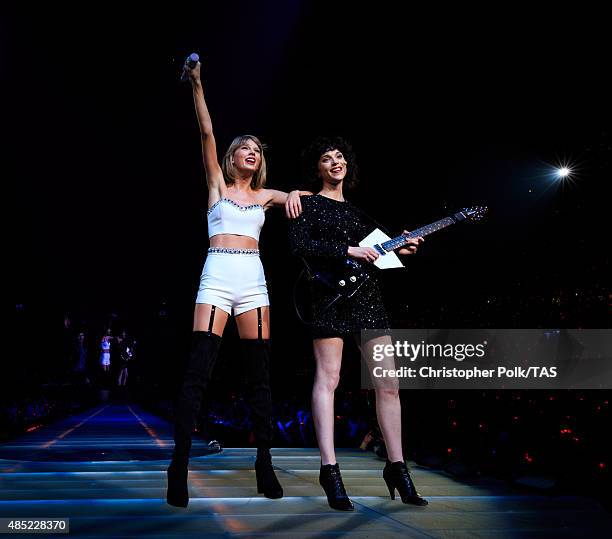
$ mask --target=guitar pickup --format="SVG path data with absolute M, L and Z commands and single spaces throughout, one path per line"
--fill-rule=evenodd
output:
M 378 252 L 380 256 L 382 256 L 386 254 L 386 251 L 379 245 L 381 244 L 375 244 L 373 248 Z

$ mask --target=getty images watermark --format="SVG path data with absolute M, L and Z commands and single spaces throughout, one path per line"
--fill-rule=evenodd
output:
M 377 330 L 364 330 L 361 335 L 362 349 L 365 359 L 362 363 L 362 387 L 371 388 L 390 379 L 397 379 L 401 388 L 478 389 L 612 389 L 612 330 L 604 329 L 397 329 L 384 336 Z

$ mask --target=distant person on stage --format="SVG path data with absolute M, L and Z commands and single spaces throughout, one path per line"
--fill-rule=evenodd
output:
M 379 256 L 375 249 L 358 245 L 375 227 L 370 224 L 362 212 L 345 199 L 344 188 L 351 188 L 357 180 L 355 158 L 351 145 L 341 138 L 318 138 L 302 153 L 306 175 L 321 186 L 317 195 L 302 198 L 303 211 L 299 217 L 290 221 L 290 237 L 292 252 L 302 257 L 314 272 L 340 272 L 346 265 L 346 258 L 361 263 L 370 276 L 350 299 L 344 298 L 330 305 L 337 292 L 315 278 L 311 284 L 312 333 L 316 370 L 312 394 L 312 410 L 317 438 L 321 453 L 320 484 L 324 489 L 331 507 L 338 510 L 353 511 L 354 507 L 345 490 L 334 448 L 334 393 L 339 381 L 344 341 L 345 337 L 358 337 L 361 330 L 376 330 L 378 336 L 361 345 L 364 358 L 372 358 L 371 347 L 376 344 L 391 344 L 389 317 L 381 296 L 371 265 Z M 418 495 L 404 460 L 401 432 L 401 411 L 397 378 L 374 379 L 377 415 L 388 452 L 388 459 L 382 475 L 393 500 L 397 489 L 403 502 L 424 506 L 428 502 Z M 404 255 L 414 254 L 423 238 L 411 239 L 398 253 Z
M 128 373 L 128 368 L 133 356 L 133 346 L 131 341 L 128 336 L 126 331 L 123 331 L 117 338 L 117 352 L 116 356 L 118 360 L 119 367 L 118 386 L 123 387 L 127 385 Z
M 74 372 L 79 383 L 89 384 L 90 382 L 87 372 L 88 368 L 87 364 L 88 360 L 87 340 L 85 332 L 81 331 L 78 335 L 75 345 L 76 355 L 77 361 L 74 367 Z
M 109 372 L 111 363 L 111 342 L 113 339 L 112 334 L 110 328 L 106 334 L 102 337 L 100 345 L 100 350 L 101 354 L 100 359 L 103 372 Z
M 261 141 L 252 135 L 237 136 L 232 142 L 219 164 L 215 138 L 200 76 L 201 65 L 198 61 L 193 68 L 184 67 L 192 86 L 195 109 L 200 129 L 203 162 L 208 190 L 208 231 L 210 243 L 196 299 L 191 350 L 187 368 L 175 407 L 175 447 L 168 473 L 167 501 L 170 505 L 185 507 L 189 503 L 187 480 L 192 431 L 216 360 L 224 329 L 229 316 L 234 314 L 241 341 L 249 390 L 248 400 L 252 413 L 257 451 L 255 466 L 257 491 L 269 498 L 279 498 L 284 495 L 272 466 L 270 450 L 273 433 L 271 418 L 272 409 L 269 376 L 269 302 L 265 277 L 258 250 L 259 235 L 265 220 L 265 212 L 268 208 L 285 206 L 288 216 L 297 216 L 301 210 L 299 190 L 290 193 L 266 188 L 266 164 Z M 244 98 L 249 100 L 248 89 Z

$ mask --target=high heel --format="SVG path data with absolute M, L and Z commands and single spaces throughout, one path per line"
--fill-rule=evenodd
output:
M 326 494 L 329 506 L 334 509 L 342 511 L 353 511 L 354 507 L 345 490 L 338 463 L 333 465 L 329 464 L 325 465 L 321 464 L 320 471 L 319 482 Z
M 187 482 L 188 469 L 187 468 L 187 461 L 180 462 L 173 460 L 170 465 L 167 471 L 168 482 L 167 495 L 167 504 L 177 507 L 187 507 L 189 500 Z
M 383 471 L 383 477 L 389 491 L 391 499 L 395 501 L 395 490 L 397 489 L 403 503 L 408 504 L 412 504 L 422 506 L 428 505 L 428 501 L 420 497 L 412 480 L 405 462 L 401 461 L 391 463 L 388 459 L 386 465 Z
M 272 465 L 270 452 L 266 449 L 258 449 L 255 465 L 256 479 L 258 493 L 263 493 L 266 498 L 273 499 L 278 499 L 283 497 L 283 490 L 277 478 Z

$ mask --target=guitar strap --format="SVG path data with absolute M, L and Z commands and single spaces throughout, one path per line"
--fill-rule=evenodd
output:
M 359 213 L 373 224 L 378 228 L 380 229 L 386 234 L 391 237 L 393 237 L 393 235 L 386 227 L 381 224 L 375 219 L 358 207 L 354 205 L 351 202 L 351 207 L 352 207 Z

